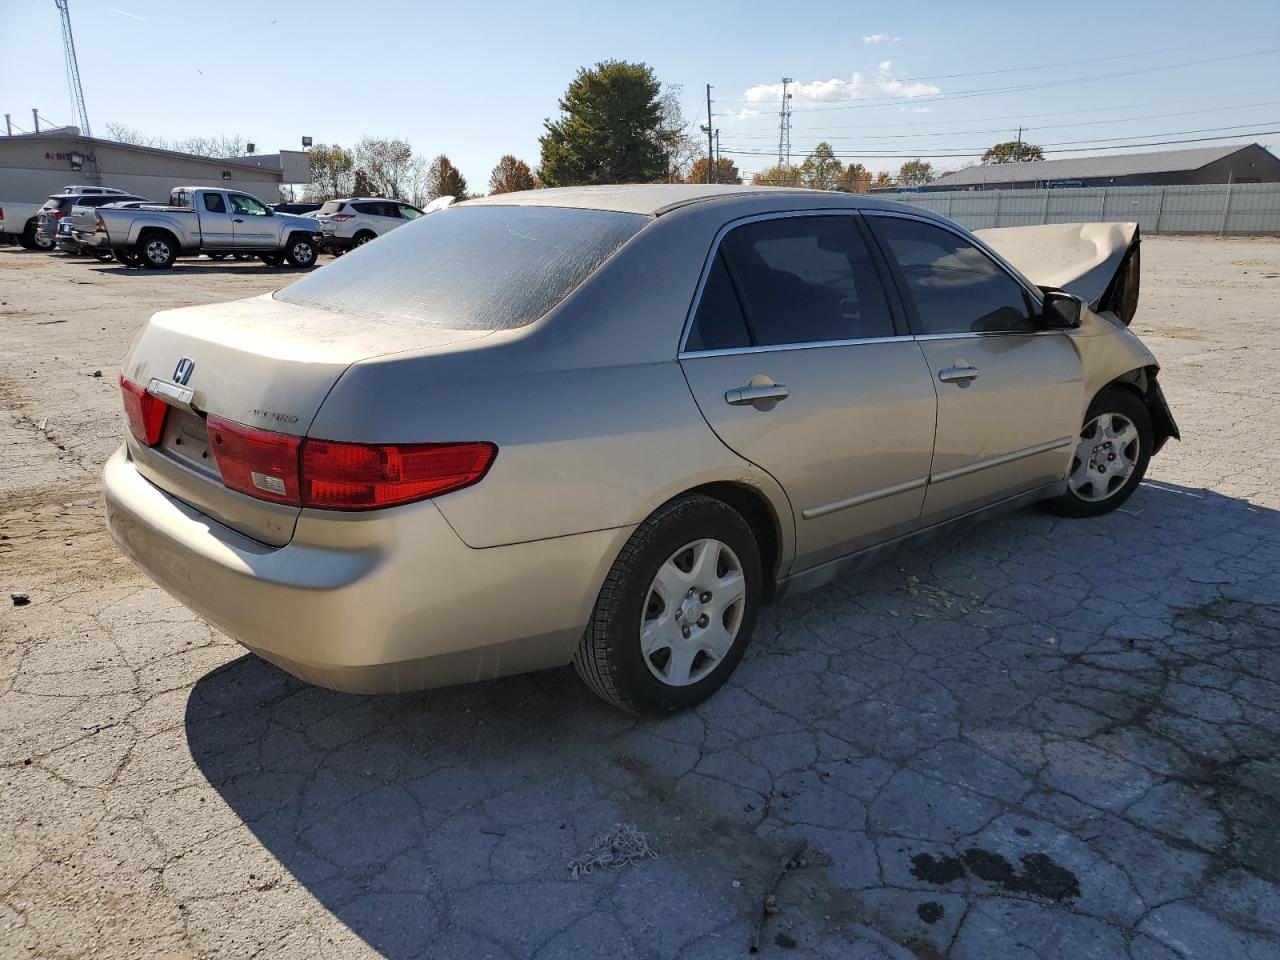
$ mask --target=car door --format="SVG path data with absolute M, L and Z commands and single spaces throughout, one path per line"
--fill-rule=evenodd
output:
M 226 194 L 230 207 L 233 236 L 233 246 L 240 250 L 273 250 L 279 247 L 276 222 L 270 210 L 256 198 L 243 194 L 230 192 Z
M 935 380 L 938 398 L 937 436 L 922 518 L 932 523 L 1064 478 L 1080 428 L 1083 405 L 1083 381 L 1081 361 L 1068 332 L 1040 329 L 1038 292 L 961 231 L 920 218 L 867 211 L 866 216 L 889 259 L 904 299 L 909 321 Z
M 749 218 L 724 230 L 706 267 L 679 359 L 702 414 L 725 445 L 771 474 L 785 490 L 793 507 L 797 548 L 795 571 L 912 529 L 918 522 L 932 453 L 936 397 L 922 354 L 897 313 L 867 233 L 851 213 L 794 214 Z
M 208 249 L 227 249 L 234 246 L 234 232 L 232 218 L 224 195 L 218 192 L 207 191 L 203 193 L 199 211 L 200 228 L 203 239 L 203 246 Z

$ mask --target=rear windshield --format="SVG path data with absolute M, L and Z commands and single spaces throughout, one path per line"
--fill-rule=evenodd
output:
M 324 203 L 319 210 L 319 214 L 333 214 L 341 211 L 345 205 L 343 201 L 332 200 Z
M 547 313 L 648 222 L 647 216 L 561 207 L 457 206 L 422 217 L 313 272 L 275 294 L 279 300 L 401 321 L 406 325 L 462 329 L 509 329 L 530 323 Z

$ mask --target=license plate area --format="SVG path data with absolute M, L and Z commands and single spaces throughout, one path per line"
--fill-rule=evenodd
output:
M 166 417 L 164 430 L 158 447 L 164 454 L 188 467 L 219 481 L 221 477 L 212 452 L 204 419 L 183 409 L 170 406 Z

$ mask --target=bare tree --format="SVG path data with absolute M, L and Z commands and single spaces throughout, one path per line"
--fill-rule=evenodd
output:
M 109 138 L 118 142 L 186 153 L 201 156 L 219 158 L 232 158 L 242 156 L 246 153 L 246 141 L 241 135 L 207 137 L 203 136 L 171 141 L 150 135 L 121 123 L 112 121 L 105 124 L 105 129 Z
M 350 196 L 354 193 L 354 180 L 355 160 L 353 152 L 338 145 L 316 144 L 309 152 L 312 181 L 306 192 L 309 200 L 325 200 Z
M 409 178 L 413 157 L 412 146 L 405 140 L 365 137 L 355 146 L 355 161 L 358 168 L 362 170 L 375 195 L 391 197 L 399 197 L 408 192 Z
M 680 101 L 682 94 L 682 86 L 678 84 L 668 84 L 664 88 L 659 101 L 668 169 L 666 182 L 682 182 L 688 180 L 693 165 L 704 153 L 704 147 L 700 138 L 695 135 L 695 124 L 684 117 Z

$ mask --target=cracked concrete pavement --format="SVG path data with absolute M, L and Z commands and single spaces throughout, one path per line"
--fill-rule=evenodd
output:
M 113 550 L 103 524 L 97 473 L 122 432 L 115 375 L 132 333 L 155 308 L 253 295 L 289 279 L 260 265 L 185 262 L 159 276 L 0 248 L 0 570 L 0 958 L 144 957 L 741 958 L 774 878 L 777 912 L 766 917 L 760 956 L 842 958 L 1280 958 L 1280 407 L 1280 241 L 1153 238 L 1145 241 L 1142 306 L 1134 325 L 1165 364 L 1162 380 L 1185 437 L 1154 460 L 1149 479 L 1120 513 L 1078 522 L 1021 510 L 765 611 L 752 646 L 730 684 L 700 709 L 660 722 L 624 716 L 592 698 L 568 670 L 400 697 L 363 699 L 306 686 L 247 654 L 159 591 Z M 567 862 L 617 822 L 646 831 L 660 858 L 571 880 Z M 801 841 L 807 846 L 792 870 L 779 867 Z M 29 605 L 10 606 L 8 592 L 28 592 Z

